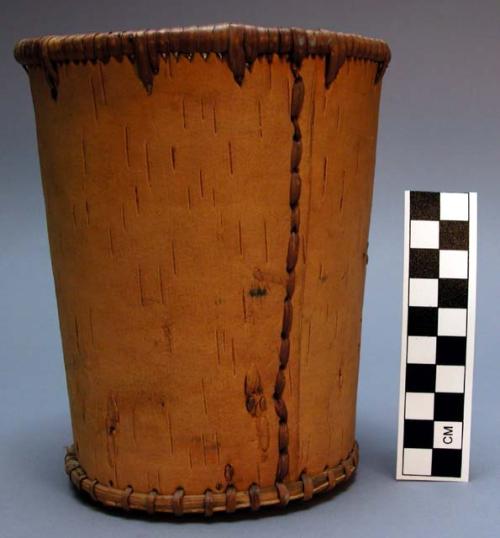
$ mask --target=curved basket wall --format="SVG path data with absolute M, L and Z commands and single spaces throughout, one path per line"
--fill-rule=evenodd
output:
M 74 435 L 66 467 L 74 483 L 104 504 L 154 511 L 207 513 L 286 502 L 329 489 L 352 474 L 357 461 L 354 431 L 361 319 L 381 77 L 390 56 L 383 42 L 333 33 L 225 26 L 213 28 L 23 40 L 16 48 L 16 56 L 28 69 L 35 108 L 40 158 Z

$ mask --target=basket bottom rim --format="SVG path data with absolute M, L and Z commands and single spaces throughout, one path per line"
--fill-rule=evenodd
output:
M 208 489 L 200 494 L 184 494 L 183 488 L 178 488 L 171 494 L 163 494 L 153 490 L 149 492 L 137 492 L 131 487 L 120 489 L 99 482 L 88 476 L 80 464 L 74 446 L 68 447 L 65 459 L 65 470 L 75 488 L 88 496 L 95 502 L 110 508 L 120 508 L 126 511 L 142 511 L 150 514 L 161 513 L 170 513 L 180 516 L 184 514 L 202 514 L 210 516 L 217 512 L 233 513 L 237 510 L 248 509 L 255 511 L 265 507 L 277 506 L 286 507 L 290 501 L 307 501 L 320 494 L 330 491 L 340 484 L 349 480 L 357 469 L 359 458 L 359 445 L 355 441 L 353 446 L 347 455 L 334 467 L 326 466 L 322 472 L 312 475 L 303 472 L 299 479 L 262 487 L 257 484 L 251 484 L 247 490 L 237 490 L 233 485 L 228 485 L 225 491 L 221 492 Z

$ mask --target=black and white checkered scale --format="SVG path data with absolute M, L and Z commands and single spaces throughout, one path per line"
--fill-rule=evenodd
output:
M 404 391 L 403 430 L 400 476 L 458 478 L 463 474 L 462 463 L 464 403 L 466 380 L 466 365 L 469 277 L 469 238 L 470 194 L 464 193 L 409 192 L 409 238 L 408 273 L 406 364 L 403 373 Z

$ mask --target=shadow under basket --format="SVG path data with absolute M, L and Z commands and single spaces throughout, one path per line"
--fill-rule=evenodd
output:
M 353 474 L 359 454 L 354 437 L 361 323 L 381 81 L 391 54 L 383 41 L 326 31 L 222 25 L 170 30 L 77 35 L 20 40 L 14 56 L 28 71 L 35 110 L 40 161 L 75 446 L 66 455 L 66 470 L 74 485 L 104 505 L 150 512 L 205 513 L 280 505 L 327 491 Z

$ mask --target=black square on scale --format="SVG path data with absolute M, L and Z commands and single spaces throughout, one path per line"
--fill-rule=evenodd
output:
M 468 296 L 468 279 L 439 279 L 438 296 L 438 306 L 444 308 L 467 308 Z
M 408 336 L 437 336 L 438 313 L 438 309 L 433 307 L 409 307 L 408 312 Z
M 436 393 L 434 397 L 434 420 L 438 421 L 463 422 L 464 406 L 464 394 L 454 393 Z
M 441 221 L 439 226 L 440 230 L 439 247 L 442 250 L 468 250 L 469 242 L 469 225 L 468 221 Z
M 465 337 L 438 336 L 436 344 L 436 364 L 447 365 L 465 365 L 466 361 L 466 345 L 467 339 Z
M 409 260 L 409 274 L 410 278 L 439 278 L 439 249 L 410 249 Z
M 434 364 L 407 364 L 406 369 L 406 381 L 405 392 L 423 392 L 434 393 L 435 389 L 436 369 Z
M 461 475 L 462 451 L 459 449 L 434 449 L 432 456 L 432 476 L 441 477 L 452 477 L 459 478 Z
M 439 220 L 440 216 L 440 193 L 434 192 L 418 192 L 412 191 L 410 194 L 410 220 Z
M 405 420 L 404 425 L 404 448 L 433 448 L 434 425 L 433 421 L 429 420 Z

